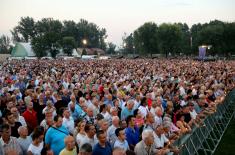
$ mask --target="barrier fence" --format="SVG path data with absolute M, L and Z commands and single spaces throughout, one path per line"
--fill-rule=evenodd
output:
M 201 127 L 195 127 L 193 128 L 191 133 L 183 136 L 181 137 L 176 141 L 175 141 L 174 145 L 179 147 L 180 149 L 180 155 L 194 155 L 192 154 L 201 155 L 213 155 L 230 122 L 235 115 L 235 89 L 233 89 L 226 97 L 223 103 L 218 105 L 215 113 L 206 117 L 204 121 L 205 126 Z

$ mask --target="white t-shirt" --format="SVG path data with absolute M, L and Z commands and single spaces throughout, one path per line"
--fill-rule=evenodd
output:
M 67 128 L 69 132 L 73 134 L 74 132 L 74 121 L 72 117 L 70 115 L 70 118 L 68 119 L 64 117 L 63 118 L 63 125 Z
M 43 142 L 42 142 L 38 145 L 40 146 L 36 146 L 31 143 L 29 146 L 28 151 L 32 152 L 33 155 L 41 155 L 41 151 L 43 148 Z
M 76 137 L 76 141 L 79 147 L 82 146 L 80 144 L 84 142 L 86 138 L 86 135 L 85 135 L 78 133 Z
M 139 109 L 143 117 L 145 118 L 148 112 L 148 109 L 146 107 L 142 106 L 141 106 L 137 109 Z

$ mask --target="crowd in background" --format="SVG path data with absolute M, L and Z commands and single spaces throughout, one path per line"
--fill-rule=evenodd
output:
M 26 60 L 22 61 L 14 60 L 4 62 L 0 67 L 0 131 L 1 135 L 0 142 L 0 154 L 10 155 L 19 154 L 37 155 L 44 154 L 64 155 L 87 154 L 123 155 L 128 154 L 145 155 L 160 154 L 178 154 L 180 148 L 173 146 L 174 141 L 180 137 L 191 132 L 194 127 L 200 128 L 204 126 L 203 121 L 205 117 L 214 113 L 218 104 L 222 104 L 226 94 L 235 87 L 235 61 L 223 61 L 205 62 L 182 59 L 163 60 L 141 59 L 132 60 L 124 59 L 112 59 L 110 60 Z

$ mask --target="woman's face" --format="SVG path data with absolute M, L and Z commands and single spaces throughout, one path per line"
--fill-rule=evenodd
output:
M 56 126 L 59 127 L 61 126 L 63 121 L 61 116 L 60 118 L 59 116 L 57 123 L 56 121 Z
M 80 131 L 84 131 L 86 123 L 84 122 L 82 122 L 80 126 Z

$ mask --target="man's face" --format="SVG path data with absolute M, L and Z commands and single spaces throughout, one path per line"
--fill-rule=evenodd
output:
M 15 119 L 12 113 L 11 115 L 7 116 L 7 119 L 10 124 L 14 124 L 15 123 Z
M 154 142 L 154 136 L 151 134 L 153 136 L 149 136 L 146 140 L 146 145 L 151 146 Z
M 100 137 L 98 138 L 100 142 L 101 143 L 105 143 L 106 141 L 106 134 L 105 133 L 98 136 Z
M 64 113 L 64 116 L 67 118 L 71 117 L 70 116 L 70 112 L 67 108 Z
M 66 143 L 66 146 L 68 150 L 73 150 L 75 146 L 75 142 L 73 138 L 69 138 Z
M 121 140 L 125 140 L 126 138 L 126 136 L 124 130 L 121 130 L 119 133 L 119 137 Z
M 11 128 L 7 129 L 3 129 L 2 134 L 1 134 L 3 139 L 7 139 L 10 138 L 11 134 Z

